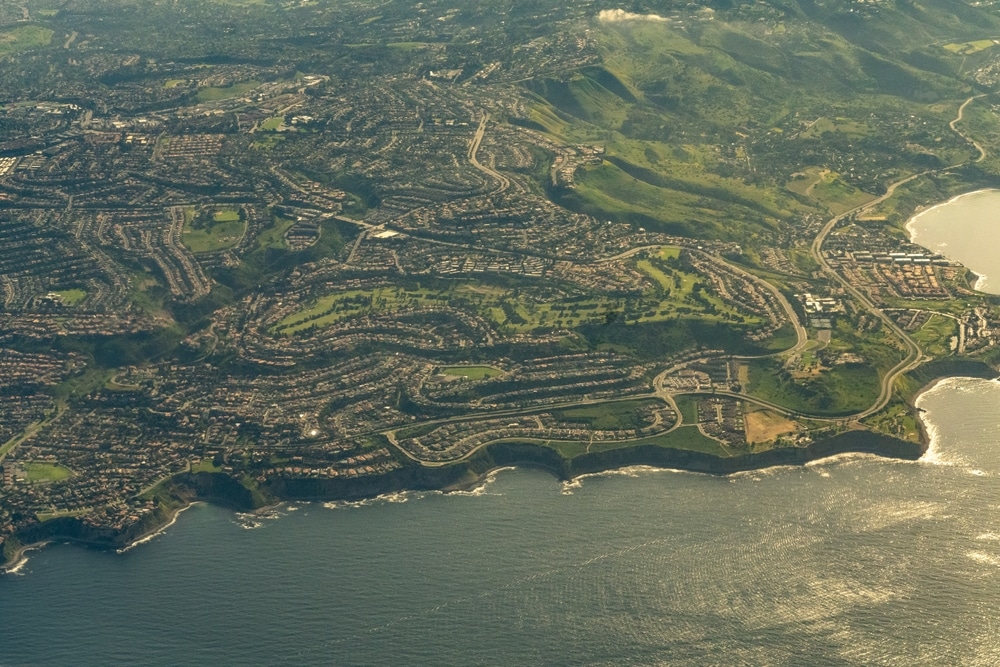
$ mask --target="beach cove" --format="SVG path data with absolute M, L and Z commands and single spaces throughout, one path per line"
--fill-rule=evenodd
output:
M 956 196 L 948 201 L 917 213 L 905 224 L 911 241 L 963 265 L 978 276 L 974 286 L 976 290 L 991 294 L 1000 294 L 1000 275 L 996 272 L 1000 264 L 1000 190 L 985 189 Z

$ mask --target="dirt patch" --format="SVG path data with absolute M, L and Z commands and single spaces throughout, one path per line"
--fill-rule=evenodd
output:
M 761 443 L 770 441 L 781 435 L 792 433 L 798 430 L 798 424 L 777 413 L 767 410 L 745 413 L 746 433 L 748 443 Z

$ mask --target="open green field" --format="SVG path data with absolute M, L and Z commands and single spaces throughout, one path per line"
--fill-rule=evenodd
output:
M 576 176 L 576 186 L 572 195 L 563 199 L 567 206 L 598 217 L 645 226 L 656 227 L 668 232 L 688 234 L 697 237 L 712 237 L 718 235 L 719 218 L 716 212 L 702 209 L 700 199 L 697 195 L 679 192 L 645 182 L 626 173 L 616 165 L 606 162 L 600 166 L 578 170 Z
M 106 386 L 107 382 L 113 377 L 114 372 L 105 369 L 88 366 L 83 373 L 68 378 L 54 388 L 54 395 L 61 400 L 70 399 L 84 395 Z
M 827 172 L 817 181 L 811 187 L 809 195 L 835 214 L 839 214 L 857 207 L 875 198 L 872 194 L 863 191 L 842 180 L 836 172 Z
M 45 483 L 59 481 L 67 479 L 74 474 L 71 470 L 58 464 L 46 462 L 29 462 L 24 465 L 24 470 L 29 483 Z
M 62 290 L 54 292 L 54 293 L 59 295 L 64 305 L 71 306 L 75 305 L 87 297 L 87 293 L 84 289 L 75 288 L 74 289 Z
M 246 231 L 246 224 L 241 218 L 238 210 L 227 208 L 221 208 L 209 213 L 210 218 L 206 219 L 203 210 L 202 215 L 196 217 L 193 210 L 189 209 L 181 239 L 184 244 L 194 253 L 208 253 L 228 249 L 238 245 Z
M 58 518 L 83 516 L 92 510 L 88 508 L 82 508 L 76 510 L 52 512 L 40 512 L 36 514 L 36 518 L 41 522 L 43 522 Z
M 785 185 L 786 189 L 801 195 L 811 196 L 813 189 L 828 175 L 828 170 L 813 166 L 810 166 L 792 175 L 790 180 Z
M 47 46 L 51 43 L 54 31 L 45 27 L 34 25 L 26 25 L 0 31 L 0 57 L 8 56 L 29 49 Z
M 813 122 L 808 128 L 799 135 L 804 139 L 822 137 L 825 133 L 830 132 L 841 133 L 852 138 L 860 138 L 868 135 L 868 128 L 861 123 L 851 119 L 845 118 L 836 118 L 820 117 Z
M 684 395 L 679 395 L 674 398 L 682 419 L 682 423 L 688 425 L 696 425 L 698 422 L 698 416 L 697 405 L 698 399 L 696 396 Z
M 260 150 L 268 151 L 273 149 L 286 139 L 285 135 L 274 132 L 274 133 L 259 135 L 255 141 L 250 144 L 252 148 Z
M 988 39 L 984 39 L 961 43 L 951 43 L 943 45 L 943 49 L 956 54 L 968 56 L 990 48 L 995 45 L 995 41 Z
M 198 102 L 207 102 L 233 98 L 242 96 L 261 85 L 261 81 L 247 81 L 249 82 L 236 83 L 226 87 L 209 87 L 201 88 L 198 92 L 196 98 Z
M 440 369 L 441 374 L 459 377 L 464 377 L 471 380 L 478 380 L 487 379 L 504 375 L 503 371 L 491 366 L 453 366 Z
M 141 386 L 136 384 L 130 384 L 120 383 L 117 381 L 118 375 L 113 375 L 105 383 L 104 388 L 113 392 L 133 392 L 141 390 Z
M 732 454 L 720 443 L 701 434 L 695 426 L 684 426 L 663 434 L 642 439 L 610 442 L 603 442 L 535 441 L 553 449 L 568 460 L 589 452 L 601 452 L 646 445 L 654 445 L 660 447 L 701 452 L 721 457 L 728 457 Z
M 620 430 L 640 428 L 649 423 L 641 417 L 641 412 L 654 408 L 662 408 L 666 406 L 660 399 L 641 399 L 606 403 L 602 403 L 559 410 L 553 412 L 553 417 L 562 422 L 582 424 L 591 429 L 598 430 Z
M 285 238 L 285 233 L 295 224 L 295 220 L 274 216 L 272 225 L 264 229 L 258 236 L 256 240 L 256 247 L 259 249 L 283 249 L 288 247 Z
M 880 395 L 880 377 L 878 371 L 866 364 L 841 364 L 820 372 L 811 377 L 795 379 L 782 367 L 782 362 L 774 359 L 755 359 L 749 361 L 750 373 L 747 394 L 769 401 L 793 411 L 808 414 L 835 416 L 859 412 L 871 406 Z
M 193 473 L 203 472 L 214 473 L 221 472 L 221 468 L 215 465 L 213 460 L 209 458 L 210 459 L 204 459 L 195 463 L 190 466 L 190 472 Z
M 260 129 L 266 131 L 275 131 L 279 129 L 282 125 L 284 121 L 284 116 L 276 116 L 266 120 L 261 124 Z

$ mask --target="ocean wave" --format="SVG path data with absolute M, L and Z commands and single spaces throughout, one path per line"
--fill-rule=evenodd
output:
M 503 495 L 498 493 L 489 493 L 487 489 L 495 483 L 500 473 L 517 470 L 512 466 L 507 466 L 492 470 L 484 476 L 478 485 L 470 489 L 464 489 L 448 491 L 446 495 L 477 497 L 487 495 Z
M 830 466 L 832 465 L 845 466 L 867 461 L 884 461 L 883 457 L 867 452 L 844 452 L 810 461 L 803 465 L 807 468 L 814 468 Z
M 116 553 L 122 554 L 150 541 L 162 534 L 169 528 L 175 524 L 180 514 L 186 511 L 198 502 L 189 504 L 175 511 L 173 515 L 168 523 L 134 541 L 122 548 L 116 550 Z
M 2 574 L 9 575 L 23 576 L 27 573 L 23 571 L 29 560 L 26 556 L 22 556 L 15 564 L 3 570 Z
M 981 396 L 985 388 L 992 392 L 1000 391 L 1000 381 L 965 377 L 948 377 L 940 380 L 932 387 L 918 398 L 915 405 L 922 410 L 918 415 L 928 436 L 928 449 L 917 463 L 932 465 L 965 468 L 969 474 L 977 476 L 989 476 L 987 472 L 972 466 L 970 462 L 954 451 L 944 450 L 945 440 L 942 435 L 935 411 L 923 409 L 927 400 L 940 393 L 949 393 L 961 396 Z
M 250 512 L 235 512 L 233 522 L 237 525 L 246 530 L 254 530 L 262 528 L 266 526 L 267 522 L 275 521 L 287 516 L 291 512 L 297 511 L 302 509 L 300 506 L 289 503 L 282 503 L 258 509 Z
M 561 483 L 560 489 L 561 495 L 573 495 L 575 490 L 582 488 L 582 482 L 580 478 L 573 478 L 575 479 L 565 480 Z
M 18 555 L 18 560 L 11 565 L 0 569 L 0 575 L 26 576 L 25 568 L 29 560 L 28 555 L 30 552 L 40 550 L 49 544 L 47 542 L 39 544 L 27 546 L 22 549 Z
M 432 495 L 439 495 L 443 492 L 437 491 L 397 491 L 369 498 L 352 501 L 342 500 L 328 501 L 320 503 L 323 508 L 332 510 L 349 509 L 354 509 L 372 506 L 390 504 L 399 504 L 423 498 Z
M 965 554 L 970 559 L 982 563 L 991 565 L 996 567 L 1000 567 L 1000 558 L 994 555 L 979 551 L 970 551 Z
M 736 483 L 740 481 L 746 480 L 754 482 L 760 482 L 767 478 L 775 477 L 779 475 L 791 473 L 795 471 L 801 471 L 802 466 L 794 465 L 776 465 L 763 468 L 759 468 L 729 473 L 726 477 L 732 483 Z
M 632 478 L 637 478 L 641 476 L 656 473 L 673 473 L 678 474 L 701 475 L 708 474 L 694 471 L 688 471 L 679 469 L 658 467 L 645 465 L 635 465 L 603 471 L 579 475 L 570 480 L 563 481 L 561 485 L 561 494 L 566 495 L 572 495 L 574 490 L 582 488 L 583 482 L 588 479 L 597 479 L 622 476 Z

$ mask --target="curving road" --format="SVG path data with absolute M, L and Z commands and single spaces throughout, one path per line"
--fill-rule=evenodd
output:
M 731 271 L 769 291 L 776 299 L 782 307 L 791 323 L 795 329 L 797 341 L 793 347 L 786 350 L 759 356 L 771 356 L 799 352 L 808 344 L 808 335 L 807 331 L 800 321 L 796 312 L 788 300 L 775 285 L 743 269 L 728 262 L 716 255 L 710 255 L 701 251 L 701 254 L 712 261 L 723 265 Z
M 825 224 L 814 240 L 810 249 L 813 257 L 824 271 L 837 282 L 873 315 L 880 319 L 902 342 L 906 350 L 906 356 L 898 364 L 888 371 L 882 379 L 879 398 L 871 407 L 853 416 L 854 420 L 860 420 L 884 408 L 891 399 L 895 381 L 903 374 L 917 367 L 924 359 L 921 349 L 893 320 L 830 266 L 822 254 L 822 245 L 828 235 L 841 221 L 850 216 L 867 210 L 891 198 L 898 187 L 924 176 L 941 172 L 961 166 L 970 162 L 962 162 L 952 166 L 920 172 L 891 183 L 884 194 L 851 210 L 834 217 Z M 985 95 L 977 95 L 969 98 L 960 105 L 956 118 L 949 123 L 949 127 L 957 134 L 977 149 L 981 155 L 974 162 L 980 162 L 986 158 L 986 152 L 980 144 L 957 129 L 957 124 L 962 120 L 965 110 L 970 103 Z
M 477 158 L 478 151 L 484 137 L 487 124 L 489 118 L 489 114 L 484 112 L 476 133 L 470 144 L 467 156 L 471 164 L 476 168 L 499 182 L 499 186 L 489 194 L 496 194 L 504 191 L 510 187 L 510 180 L 506 177 L 494 170 L 481 164 Z
M 964 162 L 946 167 L 916 173 L 891 183 L 883 194 L 855 208 L 835 216 L 825 223 L 810 246 L 811 255 L 824 272 L 899 338 L 906 352 L 905 357 L 882 377 L 879 397 L 870 407 L 856 414 L 837 417 L 812 415 L 799 412 L 757 397 L 721 389 L 713 391 L 670 391 L 663 386 L 667 376 L 685 366 L 688 362 L 671 367 L 658 374 L 653 381 L 653 393 L 634 396 L 629 398 L 660 398 L 674 410 L 677 420 L 664 434 L 683 425 L 683 418 L 674 397 L 682 394 L 720 396 L 750 402 L 791 417 L 802 417 L 817 421 L 832 422 L 859 421 L 883 409 L 891 401 L 895 381 L 902 375 L 920 365 L 925 359 L 920 347 L 887 315 L 833 268 L 823 256 L 822 247 L 827 237 L 836 226 L 849 217 L 870 209 L 891 198 L 899 187 L 918 178 L 952 169 L 970 163 Z M 718 256 L 701 253 L 712 261 L 723 264 L 726 268 L 768 289 L 778 300 L 796 329 L 797 343 L 786 351 L 759 356 L 765 357 L 801 351 L 808 342 L 807 332 L 789 302 L 773 284 L 725 261 Z M 400 451 L 409 458 L 423 465 L 432 467 L 448 465 L 464 460 L 494 441 L 486 442 L 453 459 L 432 462 L 421 459 L 399 446 L 396 437 L 397 428 L 379 431 Z M 622 399 L 582 399 L 573 401 L 528 409 L 503 410 L 490 413 L 490 417 L 524 415 L 558 408 L 614 402 Z M 502 182 L 498 192 L 509 186 L 509 180 L 477 162 L 475 156 L 484 134 L 488 117 L 485 113 L 476 134 L 470 145 L 468 157 L 473 166 Z M 968 98 L 960 105 L 957 116 L 948 126 L 977 150 L 980 156 L 974 162 L 982 162 L 987 154 L 981 145 L 957 129 L 967 106 L 983 94 Z M 637 247 L 597 262 L 601 263 L 624 259 L 661 245 Z M 428 424 L 452 422 L 487 417 L 463 415 L 424 422 Z
M 980 155 L 975 161 L 977 163 L 981 162 L 986 158 L 987 154 L 982 145 L 962 132 L 957 128 L 957 124 L 962 121 L 966 107 L 976 99 L 981 98 L 986 96 L 986 94 L 982 94 L 968 98 L 959 108 L 957 117 L 949 123 L 949 128 L 977 149 Z
M 860 420 L 882 409 L 891 399 L 894 382 L 898 377 L 919 365 L 922 360 L 922 353 L 918 345 L 888 316 L 848 281 L 829 265 L 822 253 L 822 245 L 831 231 L 842 221 L 850 216 L 863 212 L 883 202 L 892 196 L 898 187 L 925 175 L 939 171 L 931 170 L 911 175 L 889 185 L 884 194 L 864 204 L 832 218 L 823 227 L 815 238 L 810 249 L 812 256 L 824 272 L 843 287 L 847 293 L 851 294 L 867 311 L 879 319 L 902 341 L 906 351 L 907 356 L 882 377 L 880 394 L 875 403 L 867 409 L 853 416 L 854 420 Z

